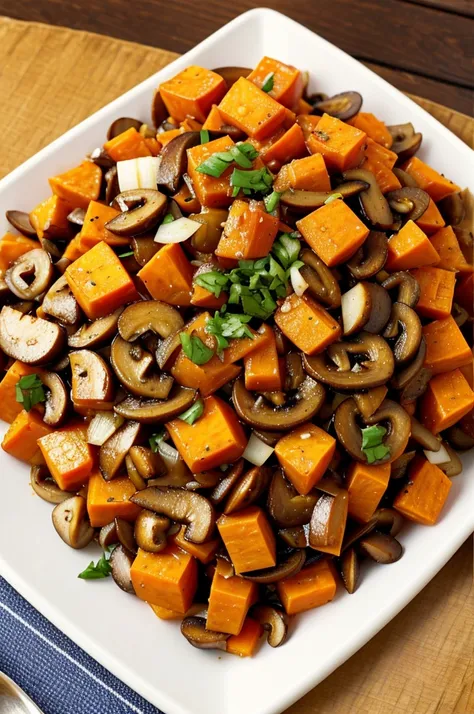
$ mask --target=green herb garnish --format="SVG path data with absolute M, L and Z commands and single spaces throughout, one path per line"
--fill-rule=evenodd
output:
M 127 257 L 132 256 L 134 255 L 134 251 L 132 250 L 118 255 L 119 258 L 123 258 Z
M 244 143 L 240 143 L 230 147 L 228 151 L 214 153 L 196 168 L 196 171 L 218 178 L 222 175 L 229 166 L 234 162 L 243 168 L 250 169 L 252 165 L 252 161 L 258 156 L 258 153 L 252 145 Z
M 227 161 L 222 158 L 222 154 L 216 153 L 212 155 L 197 167 L 196 170 L 197 171 L 204 174 L 209 175 L 215 178 L 219 178 L 225 171 L 233 160 L 231 156 L 229 161 Z
M 193 405 L 182 414 L 178 416 L 179 419 L 184 421 L 190 425 L 193 425 L 202 415 L 204 411 L 204 403 L 202 399 L 198 399 Z
M 155 433 L 150 436 L 149 440 L 149 444 L 151 449 L 153 453 L 157 453 L 159 451 L 159 447 L 160 443 L 164 440 L 166 434 L 164 430 L 160 431 L 162 432 Z
M 228 277 L 224 274 L 218 271 L 210 271 L 205 273 L 195 276 L 194 281 L 196 284 L 212 293 L 217 297 L 219 297 L 221 293 L 225 288 L 229 281 Z
M 265 166 L 261 169 L 247 170 L 234 169 L 229 182 L 234 189 L 232 196 L 235 197 L 240 189 L 244 189 L 244 193 L 249 192 L 245 195 L 249 195 L 253 192 L 268 193 L 272 185 L 273 180 L 272 176 Z
M 245 155 L 249 159 L 252 161 L 256 159 L 259 155 L 258 151 L 252 144 L 244 142 L 239 142 L 236 146 L 238 147 L 239 151 Z
M 292 237 L 292 235 L 284 233 L 274 243 L 272 247 L 272 252 L 279 261 L 285 270 L 288 270 L 297 259 L 299 255 L 301 244 L 299 239 Z
M 242 338 L 247 337 L 254 340 L 254 336 L 247 324 L 251 319 L 252 316 L 248 314 L 243 314 L 227 313 L 224 305 L 220 312 L 216 311 L 213 318 L 208 319 L 204 330 L 209 334 L 215 337 L 217 343 L 218 353 L 229 346 L 229 339 Z
M 18 381 L 15 387 L 16 401 L 22 404 L 24 409 L 28 412 L 37 404 L 46 401 L 46 397 L 43 385 L 38 375 L 35 373 L 23 377 Z
M 377 425 L 365 428 L 361 430 L 362 436 L 362 450 L 365 454 L 367 458 L 367 462 L 371 464 L 384 458 L 390 454 L 390 448 L 383 444 L 383 437 L 387 432 L 387 428 Z
M 210 140 L 210 135 L 208 130 L 201 129 L 200 132 L 200 143 L 203 144 L 208 143 Z
M 175 220 L 174 216 L 170 213 L 169 213 L 164 216 L 162 223 L 163 224 L 165 225 L 170 223 L 174 221 Z
M 264 78 L 261 90 L 267 93 L 271 91 L 273 89 L 274 85 L 274 72 L 271 72 Z
M 111 574 L 112 570 L 109 562 L 110 554 L 107 558 L 108 552 L 107 550 L 95 564 L 92 560 L 87 568 L 78 575 L 78 578 L 85 579 L 102 579 L 107 577 Z
M 324 202 L 325 206 L 326 205 L 337 199 L 343 199 L 343 195 L 340 193 L 333 193 L 335 194 L 331 194 Z
M 267 213 L 272 213 L 278 205 L 280 199 L 281 193 L 276 191 L 274 191 L 264 198 L 264 202 Z
M 194 364 L 201 365 L 205 364 L 211 360 L 214 355 L 213 350 L 206 346 L 200 338 L 194 335 L 190 335 L 183 331 L 180 335 L 180 339 L 184 353 Z

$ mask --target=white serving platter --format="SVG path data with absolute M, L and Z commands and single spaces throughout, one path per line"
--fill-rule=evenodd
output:
M 98 550 L 72 551 L 58 538 L 51 524 L 50 506 L 31 493 L 28 467 L 0 452 L 2 511 L 0 518 L 0 573 L 32 604 L 82 648 L 139 693 L 168 714 L 278 714 L 332 672 L 391 620 L 428 582 L 474 530 L 474 477 L 472 456 L 464 458 L 466 469 L 454 482 L 440 521 L 435 527 L 406 526 L 400 538 L 406 551 L 401 561 L 389 566 L 368 567 L 358 591 L 351 597 L 341 591 L 331 604 L 298 617 L 287 644 L 276 650 L 264 645 L 256 657 L 247 659 L 192 648 L 180 634 L 178 623 L 159 621 L 146 604 L 120 591 L 111 581 L 80 581 L 77 576 Z M 151 97 L 156 86 L 192 63 L 211 68 L 227 65 L 254 66 L 263 55 L 272 56 L 311 72 L 311 89 L 331 94 L 352 89 L 362 92 L 365 107 L 391 124 L 411 121 L 424 137 L 420 156 L 463 187 L 474 181 L 472 153 L 459 139 L 407 97 L 345 53 L 302 26 L 269 9 L 256 9 L 241 15 L 179 59 L 88 118 L 0 181 L 0 229 L 9 229 L 3 217 L 6 209 L 28 210 L 50 194 L 47 178 L 77 164 L 85 154 L 103 143 L 108 125 L 119 116 L 135 116 L 148 122 Z

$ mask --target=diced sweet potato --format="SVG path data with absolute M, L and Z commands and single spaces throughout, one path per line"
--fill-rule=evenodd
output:
M 363 168 L 373 173 L 383 194 L 401 188 L 401 184 L 399 180 L 392 170 L 398 156 L 393 152 L 385 148 L 368 137 L 367 144 L 364 154 Z
M 80 248 L 85 252 L 101 241 L 104 241 L 112 246 L 121 246 L 130 244 L 130 239 L 118 236 L 112 233 L 105 228 L 105 224 L 121 213 L 117 209 L 99 202 L 91 201 L 87 209 L 80 235 Z
M 193 277 L 193 268 L 179 244 L 169 244 L 163 246 L 138 273 L 138 277 L 142 280 L 148 291 L 153 298 L 173 305 L 190 306 L 193 287 L 192 281 Z
M 176 76 L 160 85 L 160 93 L 168 111 L 173 118 L 180 122 L 189 117 L 196 119 L 200 122 L 204 122 L 213 104 L 217 104 L 226 93 L 226 82 L 221 76 L 210 70 L 198 66 L 192 65 L 179 72 Z
M 303 133 L 299 125 L 294 123 L 291 127 L 272 143 L 261 155 L 263 161 L 267 164 L 271 161 L 275 161 L 281 164 L 285 164 L 294 159 L 296 160 L 307 155 L 307 152 Z
M 179 532 L 174 537 L 174 541 L 180 548 L 194 557 L 204 564 L 209 563 L 214 557 L 218 548 L 220 543 L 217 538 L 208 541 L 204 543 L 198 544 L 189 541 L 185 539 L 184 534 L 186 528 L 184 525 Z
M 366 522 L 370 520 L 378 506 L 381 499 L 387 488 L 390 478 L 391 468 L 390 464 L 372 465 L 364 464 L 356 462 L 352 462 L 349 467 L 346 482 L 349 498 L 349 504 L 348 509 L 350 516 L 361 522 Z
M 211 292 L 205 288 L 193 282 L 193 291 L 191 299 L 191 304 L 197 307 L 213 309 L 219 309 L 228 301 L 228 294 L 224 292 L 221 293 L 218 298 Z
M 474 308 L 474 274 L 470 273 L 462 276 L 456 281 L 454 296 L 456 303 L 466 310 L 471 317 L 473 316 Z
M 130 479 L 126 476 L 120 476 L 108 481 L 104 479 L 98 469 L 94 469 L 91 473 L 88 484 L 87 506 L 90 522 L 93 527 L 101 527 L 111 523 L 117 516 L 133 523 L 142 509 L 128 500 L 136 492 L 136 488 Z
M 409 220 L 398 232 L 391 237 L 388 243 L 388 255 L 385 267 L 390 272 L 413 269 L 428 265 L 438 264 L 440 257 L 430 241 L 424 233 L 413 221 Z
M 44 423 L 40 414 L 36 411 L 32 410 L 28 412 L 21 410 L 11 424 L 3 439 L 2 445 L 2 449 L 14 457 L 33 465 L 43 463 L 43 459 L 38 445 L 37 440 L 44 437 L 52 432 L 52 428 Z
M 367 138 L 365 132 L 349 125 L 338 119 L 327 114 L 323 114 L 317 125 L 316 129 L 307 137 L 307 147 L 312 154 L 319 153 L 323 155 L 328 170 L 341 172 L 359 165 L 363 158 Z
M 421 399 L 420 418 L 422 424 L 432 432 L 436 434 L 447 429 L 452 426 L 470 411 L 474 406 L 474 393 L 461 371 L 457 369 L 450 372 L 444 372 L 437 375 L 432 378 L 425 393 Z
M 331 191 L 330 181 L 325 162 L 322 154 L 313 154 L 311 156 L 295 160 L 290 163 L 288 167 L 288 173 L 289 187 L 300 190 L 315 191 Z
M 196 195 L 201 205 L 209 208 L 226 207 L 232 203 L 232 189 L 230 185 L 230 178 L 234 167 L 231 163 L 219 178 L 215 177 L 197 171 L 197 168 L 214 154 L 230 150 L 228 149 L 235 145 L 231 138 L 227 136 L 223 136 L 213 141 L 199 145 L 187 150 L 188 166 L 188 172 L 193 184 Z
M 73 262 L 82 256 L 87 250 L 81 248 L 81 237 L 80 233 L 72 239 L 67 246 L 62 256 L 70 261 Z
M 457 238 L 452 227 L 448 226 L 440 229 L 430 237 L 431 243 L 439 255 L 439 260 L 436 264 L 437 267 L 447 270 L 463 273 L 473 273 L 473 266 L 467 262 L 462 252 Z
M 248 75 L 247 79 L 251 81 L 261 89 L 269 75 L 272 74 L 273 84 L 273 88 L 267 93 L 281 104 L 295 111 L 303 94 L 304 84 L 302 73 L 297 68 L 266 56 L 260 60 L 260 61 L 253 71 Z
M 442 320 L 437 320 L 429 323 L 423 327 L 423 333 L 426 343 L 426 354 L 424 364 L 435 374 L 453 370 L 462 367 L 471 363 L 472 359 L 472 352 L 460 329 L 451 315 Z
M 62 490 L 74 490 L 79 488 L 88 480 L 94 465 L 94 456 L 92 448 L 87 442 L 84 428 L 76 428 L 66 427 L 43 436 L 38 440 L 38 444 L 51 474 L 53 478 Z
M 426 266 L 410 271 L 419 284 L 421 293 L 419 300 L 416 306 L 416 311 L 423 317 L 435 319 L 442 319 L 450 315 L 452 308 L 455 284 L 456 280 L 454 272 L 431 266 Z
M 273 567 L 276 563 L 276 544 L 274 535 L 264 511 L 260 507 L 252 506 L 229 515 L 222 515 L 217 522 L 218 529 L 234 566 L 236 573 L 243 573 L 264 568 Z
M 180 352 L 171 370 L 171 372 L 177 383 L 183 386 L 198 389 L 203 397 L 209 396 L 223 386 L 237 377 L 242 368 L 231 363 L 223 363 L 216 355 L 204 365 L 196 365 L 190 359 L 185 356 L 184 352 Z
M 255 583 L 238 576 L 226 578 L 216 572 L 213 578 L 208 605 L 207 628 L 215 631 L 228 633 L 232 635 L 238 635 L 241 631 L 249 609 L 256 599 L 257 595 L 257 587 Z
M 428 193 L 434 202 L 439 202 L 448 195 L 461 191 L 460 187 L 448 179 L 414 155 L 402 167 L 405 171 L 413 177 L 417 183 L 419 187 Z
M 241 76 L 232 86 L 218 106 L 219 112 L 227 123 L 240 129 L 252 138 L 261 139 L 274 133 L 277 128 L 282 124 L 286 117 L 285 107 L 259 88 L 251 81 Z
M 151 156 L 151 152 L 147 145 L 143 136 L 133 127 L 130 128 L 106 142 L 104 145 L 105 150 L 114 161 L 128 160 L 142 157 Z M 160 141 L 162 136 L 160 133 Z
M 438 520 L 449 493 L 452 483 L 439 467 L 431 463 L 421 456 L 416 456 L 410 465 L 408 473 L 409 479 L 394 500 L 394 507 L 410 520 L 425 525 L 434 525 Z
M 49 183 L 54 194 L 68 203 L 73 207 L 78 207 L 86 209 L 90 200 L 97 200 L 99 196 L 102 183 L 102 172 L 99 166 L 90 161 L 83 161 L 79 166 L 49 179 Z
M 224 229 L 215 252 L 218 257 L 240 260 L 254 259 L 266 256 L 270 251 L 278 231 L 278 218 L 266 212 L 257 201 L 248 202 L 241 200 L 235 200 L 232 204 Z
M 276 444 L 275 451 L 277 457 L 287 476 L 300 494 L 307 495 L 322 477 L 327 469 L 335 452 L 336 442 L 332 436 L 322 429 L 308 422 L 296 428 L 281 438 Z
M 213 105 L 202 127 L 204 130 L 219 131 L 224 124 L 224 121 L 218 109 L 217 105 Z
M 198 570 L 196 560 L 190 555 L 181 550 L 174 544 L 170 544 L 162 551 L 158 553 L 150 553 L 139 549 L 130 571 L 131 577 L 135 592 L 139 598 L 151 604 L 185 614 L 191 605 L 196 591 Z
M 56 195 L 52 195 L 47 199 L 38 204 L 29 214 L 30 222 L 40 239 L 45 238 L 50 240 L 63 239 L 70 237 L 71 233 L 71 225 L 67 219 L 68 214 L 72 211 L 72 206 L 65 200 Z
M 430 201 L 428 207 L 421 217 L 415 222 L 427 235 L 431 235 L 441 228 L 445 226 L 445 222 L 435 202 L 430 197 Z
M 226 652 L 243 657 L 252 656 L 255 652 L 258 646 L 259 641 L 263 633 L 263 627 L 255 620 L 250 617 L 247 617 L 239 634 L 230 636 L 226 643 Z
M 313 565 L 302 569 L 299 573 L 277 583 L 277 589 L 281 600 L 287 613 L 293 615 L 325 604 L 332 600 L 336 594 L 337 584 L 333 566 L 328 560 L 321 560 Z
M 390 149 L 393 143 L 393 139 L 384 122 L 377 118 L 373 113 L 365 112 L 360 112 L 347 122 L 347 123 L 357 128 L 366 133 L 369 138 L 388 149 Z
M 322 351 L 330 344 L 338 339 L 342 332 L 341 327 L 331 316 L 328 312 L 311 298 L 304 295 L 300 297 L 294 293 L 285 299 L 284 303 L 277 310 L 274 317 L 276 323 L 287 338 L 306 354 L 311 355 Z
M 282 377 L 280 368 L 275 336 L 271 327 L 265 324 L 261 327 L 269 336 L 269 342 L 261 347 L 253 351 L 251 354 L 244 358 L 245 374 L 245 385 L 248 390 L 252 390 L 269 391 L 282 389 Z

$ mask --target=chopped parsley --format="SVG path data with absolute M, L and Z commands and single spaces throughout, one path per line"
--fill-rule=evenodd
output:
M 185 421 L 187 424 L 192 425 L 201 417 L 204 411 L 204 403 L 202 399 L 198 399 L 193 405 L 182 414 L 178 416 L 179 419 Z
M 390 449 L 383 444 L 383 437 L 388 432 L 386 428 L 378 425 L 374 425 L 361 430 L 362 436 L 362 450 L 367 458 L 367 462 L 370 464 L 383 459 L 388 455 L 390 455 Z
M 112 571 L 109 561 L 110 555 L 109 551 L 105 551 L 100 559 L 95 563 L 91 561 L 87 568 L 78 575 L 78 578 L 85 579 L 102 579 L 108 577 Z
M 225 305 L 220 312 L 216 311 L 213 318 L 211 318 L 206 322 L 205 330 L 208 334 L 212 335 L 216 338 L 218 353 L 229 346 L 229 339 L 247 337 L 254 340 L 254 336 L 247 324 L 251 319 L 252 316 L 248 314 L 227 313 Z
M 271 91 L 273 89 L 274 85 L 274 72 L 269 72 L 271 73 L 267 74 L 263 81 L 262 88 L 261 86 L 262 91 L 266 92 L 267 93 Z
M 24 409 L 28 412 L 37 404 L 46 401 L 46 396 L 43 385 L 38 375 L 35 373 L 23 377 L 18 381 L 15 387 L 16 401 L 22 404 Z
M 164 440 L 165 436 L 165 432 L 163 429 L 161 432 L 155 433 L 150 436 L 149 440 L 149 444 L 151 449 L 153 453 L 157 453 L 159 451 L 159 447 L 160 443 Z
M 200 365 L 207 364 L 214 355 L 214 351 L 205 345 L 203 341 L 198 337 L 194 335 L 190 335 L 183 331 L 180 335 L 180 339 L 184 354 L 195 364 Z
M 209 175 L 215 178 L 219 178 L 232 163 L 236 163 L 239 166 L 245 169 L 250 169 L 252 165 L 252 161 L 258 156 L 258 151 L 252 145 L 244 143 L 239 143 L 230 147 L 228 151 L 214 153 L 210 156 L 196 168 L 196 171 Z

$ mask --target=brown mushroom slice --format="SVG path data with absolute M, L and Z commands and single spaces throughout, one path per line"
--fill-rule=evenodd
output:
M 326 113 L 343 121 L 347 121 L 356 115 L 360 111 L 363 100 L 362 95 L 356 91 L 346 91 L 316 102 L 313 106 L 313 110 L 317 113 L 321 114 Z
M 99 464 L 100 470 L 105 480 L 110 480 L 117 476 L 127 454 L 141 434 L 141 425 L 133 421 L 128 421 L 121 427 L 100 447 L 99 454 Z
M 157 553 L 163 550 L 167 544 L 167 532 L 171 523 L 170 519 L 164 516 L 159 515 L 149 510 L 143 509 L 136 518 L 134 534 L 138 547 L 148 552 Z
M 383 287 L 376 283 L 367 283 L 367 289 L 371 298 L 371 308 L 369 318 L 364 326 L 364 331 L 374 334 L 379 334 L 383 329 L 389 320 L 392 308 L 392 303 L 389 294 Z
M 301 385 L 305 379 L 305 375 L 300 354 L 296 352 L 290 352 L 286 355 L 285 362 L 286 369 L 285 384 L 285 390 L 288 391 L 297 390 Z
M 72 375 L 71 383 L 72 387 L 72 400 L 75 406 L 92 409 L 112 409 L 115 389 L 111 371 L 104 359 L 94 352 L 87 350 L 79 350 L 70 353 L 69 359 Z
M 348 593 L 353 594 L 357 588 L 360 577 L 360 571 L 359 562 L 355 548 L 347 548 L 341 557 L 340 564 L 340 570 L 343 583 Z
M 142 233 L 156 225 L 164 214 L 167 204 L 167 197 L 157 190 L 140 188 L 125 191 L 117 195 L 111 205 L 122 212 L 105 224 L 106 229 L 119 236 L 131 236 Z
M 85 498 L 81 496 L 75 495 L 59 503 L 52 511 L 52 518 L 53 524 L 58 534 L 66 544 L 75 549 L 81 549 L 87 546 L 94 536 L 94 530 L 91 526 L 87 514 L 87 506 Z
M 142 478 L 147 479 L 158 477 L 166 473 L 167 470 L 163 460 L 159 452 L 154 452 L 150 449 L 143 446 L 132 446 L 130 450 L 129 454 L 134 464 Z
M 253 504 L 265 491 L 269 483 L 271 476 L 271 471 L 268 467 L 260 466 L 255 466 L 246 473 L 243 476 L 232 489 L 225 504 L 224 514 L 228 515 Z
M 17 297 L 23 300 L 33 300 L 48 289 L 54 274 L 52 263 L 48 253 L 40 248 L 31 250 L 17 258 L 12 265 L 5 273 L 5 281 L 10 291 Z
M 422 367 L 406 385 L 400 393 L 400 402 L 407 403 L 415 401 L 424 394 L 433 375 L 431 370 L 424 367 Z
M 113 521 L 102 527 L 99 532 L 98 542 L 103 550 L 107 550 L 110 546 L 118 543 L 118 539 L 115 526 L 115 521 Z
M 397 338 L 393 347 L 393 353 L 396 364 L 399 365 L 406 363 L 414 359 L 419 349 L 422 337 L 422 330 L 421 321 L 418 315 L 414 310 L 403 303 L 394 303 L 392 307 L 390 319 L 383 334 L 385 338 Z M 399 331 L 401 325 L 401 333 L 398 337 Z
M 59 426 L 64 420 L 66 416 L 68 404 L 68 396 L 66 388 L 63 381 L 59 375 L 53 372 L 43 372 L 40 377 L 43 384 L 47 389 L 45 403 L 45 411 L 43 417 L 43 421 L 50 426 Z
M 75 325 L 80 321 L 82 314 L 80 308 L 68 284 L 66 279 L 63 274 L 50 288 L 43 299 L 42 306 L 44 312 L 59 320 L 61 322 L 70 325 Z
M 375 528 L 384 532 L 388 532 L 392 536 L 396 536 L 400 531 L 404 523 L 404 518 L 399 512 L 391 508 L 379 508 L 374 514 L 371 520 L 375 523 Z
M 316 254 L 311 249 L 305 248 L 300 252 L 299 259 L 306 264 L 299 269 L 301 275 L 308 285 L 308 291 L 321 302 L 330 308 L 335 308 L 340 306 L 341 302 L 341 293 L 339 285 L 332 272 Z
M 450 458 L 450 461 L 439 465 L 439 468 L 450 478 L 458 475 L 462 472 L 463 468 L 461 460 L 455 451 L 451 447 L 447 442 L 443 442 L 443 445 L 448 454 Z
M 437 205 L 447 225 L 457 226 L 463 222 L 466 214 L 466 208 L 461 193 L 454 193 L 447 196 L 440 201 L 439 201 Z
M 387 230 L 391 228 L 393 224 L 393 216 L 387 200 L 382 193 L 373 173 L 365 169 L 357 168 L 343 172 L 343 179 L 351 181 L 362 181 L 370 185 L 359 194 L 359 198 L 362 210 L 365 216 L 375 229 Z
M 337 556 L 340 555 L 343 537 L 346 526 L 348 511 L 348 494 L 346 490 L 341 489 L 337 495 L 322 494 L 316 503 L 311 518 L 309 532 L 309 546 L 314 549 Z
M 114 520 L 116 535 L 119 543 L 127 550 L 131 553 L 137 553 L 137 546 L 134 535 L 134 528 L 133 524 L 117 516 Z
M 361 538 L 358 543 L 361 550 L 373 560 L 378 563 L 383 564 L 390 564 L 396 562 L 401 558 L 403 551 L 401 544 L 391 535 L 377 531 L 374 531 L 369 534 Z
M 161 159 L 158 171 L 157 184 L 168 192 L 174 194 L 178 189 L 183 175 L 187 169 L 187 150 L 199 144 L 200 144 L 200 132 L 196 131 L 191 131 L 178 135 L 166 144 L 161 153 Z
M 157 253 L 161 246 L 154 241 L 154 236 L 145 236 L 141 237 L 140 236 L 132 238 L 131 245 L 134 253 L 134 257 L 138 264 L 142 267 Z
M 462 451 L 470 449 L 474 447 L 474 438 L 467 434 L 456 424 L 448 429 L 445 434 L 445 436 L 451 446 L 455 449 Z
M 382 282 L 382 287 L 388 290 L 398 287 L 397 302 L 402 303 L 412 308 L 415 308 L 420 296 L 420 287 L 416 279 L 407 271 L 398 271 L 393 273 Z
M 393 139 L 391 150 L 397 154 L 399 163 L 403 163 L 417 152 L 422 142 L 422 133 L 416 133 L 412 124 L 410 122 L 405 124 L 386 126 Z
M 83 227 L 86 211 L 84 208 L 75 208 L 67 215 L 67 220 L 74 225 Z
M 14 359 L 25 363 L 35 365 L 50 362 L 61 352 L 65 344 L 65 333 L 58 325 L 40 318 L 24 314 L 8 306 L 4 306 L 0 313 L 0 348 L 5 354 Z
M 428 207 L 430 202 L 430 195 L 425 191 L 417 187 L 402 187 L 386 194 L 386 198 L 392 210 L 402 214 L 406 214 L 407 220 L 417 221 L 424 214 Z
M 259 622 L 267 634 L 267 641 L 270 646 L 275 648 L 283 644 L 287 638 L 288 630 L 288 617 L 282 609 L 267 605 L 256 605 L 251 610 L 251 617 Z
M 294 549 L 307 548 L 307 540 L 305 530 L 303 526 L 297 526 L 295 527 L 278 529 L 278 533 L 279 537 L 284 541 L 286 545 Z
M 125 465 L 128 477 L 132 482 L 137 490 L 142 490 L 147 487 L 147 483 L 142 477 L 139 473 L 132 460 L 129 454 L 125 458 Z
M 391 382 L 391 384 L 395 389 L 399 390 L 404 388 L 414 379 L 423 367 L 426 354 L 426 342 L 424 337 L 422 337 L 417 354 L 411 363 L 400 371 L 393 375 Z M 408 401 L 407 399 L 403 399 L 403 401 Z
M 212 254 L 216 249 L 223 232 L 223 224 L 227 219 L 228 211 L 224 209 L 212 208 L 203 207 L 200 213 L 190 214 L 189 218 L 201 224 L 201 227 L 195 232 L 190 241 L 192 249 L 200 253 L 208 254 Z M 208 264 L 208 270 L 215 270 L 215 264 Z M 200 267 L 200 272 L 207 272 L 204 265 Z
M 23 211 L 15 210 L 8 210 L 5 214 L 7 221 L 17 230 L 23 235 L 32 238 L 37 238 L 36 231 L 31 224 L 29 214 Z
M 234 487 L 238 482 L 244 471 L 244 463 L 243 459 L 239 459 L 236 463 L 232 465 L 228 471 L 224 473 L 222 480 L 218 483 L 209 496 L 211 503 L 216 506 L 223 502 L 231 492 Z
M 52 478 L 46 466 L 42 465 L 35 465 L 31 467 L 30 474 L 30 484 L 34 492 L 41 498 L 49 503 L 58 504 L 75 495 L 73 492 L 65 491 L 61 490 L 54 480 Z
M 138 120 L 133 118 L 127 117 L 122 117 L 113 121 L 109 127 L 107 131 L 107 142 L 131 128 L 135 128 L 138 132 L 142 123 Z
M 333 196 L 347 198 L 361 193 L 369 188 L 369 183 L 365 180 L 349 180 L 339 185 L 336 189 L 329 191 L 310 191 L 294 189 L 288 189 L 283 192 L 280 197 L 280 203 L 289 208 L 293 212 L 299 214 L 306 214 L 324 205 L 327 200 Z
M 355 401 L 363 417 L 369 417 L 381 406 L 386 394 L 386 390 L 382 388 L 377 388 L 373 389 L 370 389 L 366 392 L 353 393 L 352 397 Z
M 309 357 L 305 355 L 303 359 L 304 369 L 315 379 L 319 380 L 337 390 L 355 390 L 368 389 L 385 384 L 392 376 L 394 369 L 394 360 L 392 352 L 387 342 L 380 336 L 363 332 L 347 342 L 333 343 L 325 353 Z M 359 363 L 360 370 L 355 371 L 350 368 L 349 355 L 366 355 L 369 359 Z M 330 356 L 332 363 L 328 363 L 327 357 Z
M 373 531 L 375 527 L 375 522 L 371 519 L 365 523 L 348 525 L 345 534 L 341 551 L 343 553 L 349 548 L 355 545 L 360 538 Z
M 341 309 L 343 328 L 343 334 L 347 336 L 360 331 L 368 321 L 370 317 L 372 309 L 372 294 L 367 283 L 359 282 L 345 293 L 341 297 Z
M 152 121 L 155 128 L 158 129 L 163 122 L 168 118 L 169 114 L 162 98 L 158 86 L 155 90 L 152 101 L 151 114 Z
M 105 174 L 104 178 L 105 182 L 105 200 L 107 205 L 111 205 L 115 199 L 120 193 L 120 189 L 119 185 L 117 168 L 114 164 Z
M 274 407 L 257 397 L 245 388 L 244 380 L 240 378 L 235 381 L 232 395 L 234 407 L 241 419 L 255 428 L 270 431 L 287 431 L 313 418 L 320 408 L 325 398 L 325 390 L 320 384 L 310 377 L 306 377 L 298 389 L 292 403 L 279 408 Z
M 171 376 L 163 374 L 148 374 L 155 362 L 151 354 L 145 350 L 137 343 L 129 343 L 118 334 L 112 342 L 110 358 L 113 370 L 124 387 L 133 394 L 139 397 L 154 399 L 166 399 L 169 395 L 174 380 Z
M 391 463 L 391 468 L 390 479 L 399 479 L 404 477 L 410 463 L 416 455 L 416 451 L 408 451 L 410 452 L 405 452 L 394 461 Z
M 319 496 L 316 492 L 311 492 L 305 496 L 298 494 L 296 490 L 292 485 L 285 477 L 281 469 L 277 469 L 274 473 L 268 492 L 267 505 L 268 511 L 272 518 L 279 527 L 284 528 L 290 528 L 304 525 L 310 522 L 312 513 Z
M 275 447 L 280 438 L 284 436 L 284 432 L 272 432 L 261 430 L 253 430 L 253 434 L 261 441 L 268 446 Z
M 177 450 L 162 440 L 159 444 L 159 453 L 165 465 L 167 472 L 164 476 L 149 480 L 148 485 L 180 487 L 186 486 L 194 477 L 191 473 L 189 469 Z
M 468 311 L 456 303 L 453 303 L 452 309 L 451 313 L 458 327 L 461 327 L 466 324 L 470 318 Z
M 334 496 L 337 496 L 340 492 L 340 491 L 345 489 L 344 482 L 341 476 L 337 473 L 328 468 L 324 475 L 317 483 L 315 487 L 318 491 Z
M 159 301 L 151 300 L 148 300 L 134 303 L 125 308 L 120 317 L 118 323 L 118 331 L 123 339 L 129 342 L 133 342 L 147 332 L 150 331 L 162 338 L 166 338 L 184 326 L 184 322 L 178 310 L 170 305 Z
M 148 399 L 139 399 L 132 397 L 127 397 L 125 400 L 114 406 L 115 412 L 127 419 L 135 420 L 141 423 L 150 424 L 158 424 L 167 422 L 184 411 L 191 406 L 195 399 L 197 394 L 196 390 L 191 389 L 178 386 L 172 390 L 166 400 Z
M 363 245 L 355 253 L 346 264 L 353 276 L 359 280 L 365 280 L 377 274 L 384 267 L 388 253 L 388 242 L 385 233 L 378 231 L 371 231 Z
M 441 446 L 441 443 L 436 436 L 420 423 L 415 417 L 411 416 L 411 438 L 425 449 L 436 452 L 440 450 Z
M 244 578 L 260 584 L 272 584 L 289 577 L 299 572 L 305 564 L 306 558 L 306 551 L 300 549 L 289 554 L 287 558 L 273 567 L 247 572 L 243 576 Z
M 116 584 L 124 591 L 130 594 L 135 594 L 135 592 L 131 577 L 131 567 L 135 556 L 120 544 L 115 547 L 110 557 L 109 561 L 112 576 Z
M 253 70 L 245 67 L 233 66 L 226 66 L 213 69 L 212 71 L 221 76 L 225 81 L 229 90 L 235 82 L 242 77 L 247 77 Z
M 109 315 L 98 319 L 90 323 L 85 323 L 73 334 L 68 337 L 68 345 L 74 349 L 95 348 L 111 340 L 117 330 L 118 319 L 123 309 L 122 306 Z
M 184 618 L 181 624 L 181 632 L 191 645 L 200 649 L 209 649 L 226 650 L 226 643 L 231 634 L 213 631 L 206 628 L 206 621 L 203 617 L 189 616 Z
M 195 492 L 167 487 L 159 487 L 153 486 L 141 491 L 137 492 L 129 499 L 134 503 L 145 509 L 167 516 L 172 520 L 187 526 L 184 535 L 185 540 L 195 543 L 203 543 L 211 538 L 215 525 L 215 514 L 213 506 L 207 498 Z

